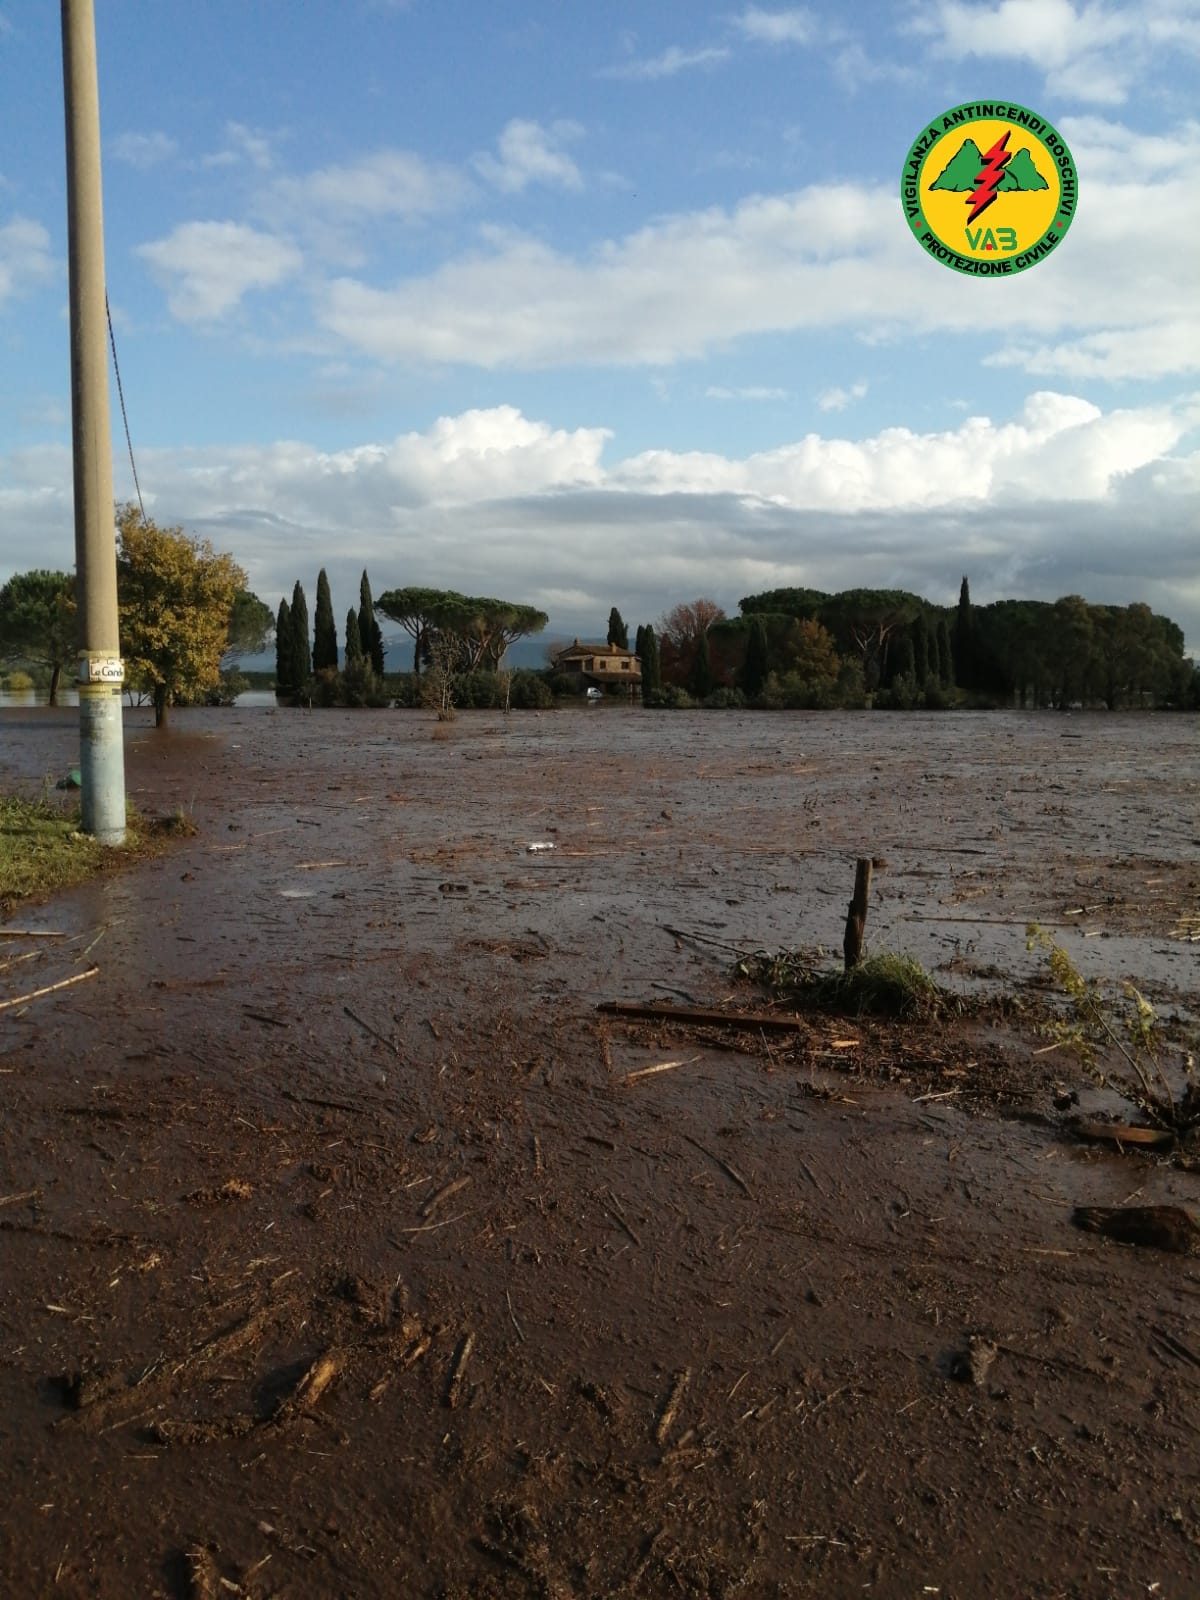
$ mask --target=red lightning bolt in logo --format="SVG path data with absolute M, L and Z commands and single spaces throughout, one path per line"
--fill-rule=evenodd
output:
M 997 189 L 1012 155 L 1005 149 L 1011 132 L 1007 131 L 984 155 L 984 165 L 976 177 L 976 187 L 967 202 L 971 207 L 967 221 L 972 222 L 995 201 Z

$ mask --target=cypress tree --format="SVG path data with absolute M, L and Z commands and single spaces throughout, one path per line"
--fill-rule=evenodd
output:
M 689 681 L 689 690 L 695 699 L 702 700 L 712 693 L 715 686 L 711 665 L 710 652 L 707 632 L 703 632 L 700 637 L 695 661 Z
M 360 584 L 360 606 L 358 616 L 359 634 L 363 655 L 369 658 L 372 669 L 380 677 L 384 669 L 384 649 L 381 631 L 374 614 L 372 594 L 368 574 L 364 568 Z
M 290 687 L 297 692 L 304 688 L 311 676 L 312 664 L 309 637 L 309 617 L 306 596 L 298 579 L 294 587 L 291 607 L 292 637 L 291 654 L 292 670 Z
M 616 606 L 611 609 L 608 625 L 607 641 L 610 646 L 616 646 L 624 650 L 628 650 L 628 628 Z
M 329 584 L 326 572 L 322 567 L 317 583 L 312 664 L 315 671 L 331 668 L 336 670 L 338 663 L 338 645 Z
M 657 638 L 652 625 L 646 625 L 642 631 L 638 653 L 641 664 L 641 687 L 643 704 L 661 689 L 661 671 Z
M 941 683 L 939 638 L 939 623 L 932 620 L 927 632 L 927 682 L 937 685 Z
M 359 629 L 358 618 L 355 611 L 352 607 L 348 612 L 346 621 L 345 644 L 345 664 L 347 668 L 362 662 L 363 653 Z
M 291 612 L 287 599 L 282 597 L 278 610 L 276 624 L 276 664 L 275 675 L 277 691 L 286 692 L 293 688 L 292 677 L 292 627 Z
M 753 698 L 761 693 L 766 682 L 769 668 L 769 648 L 765 622 L 760 615 L 755 615 L 752 621 L 747 642 L 746 654 L 741 676 L 741 687 L 747 696 Z
M 956 676 L 955 658 L 952 646 L 949 625 L 946 619 L 942 618 L 939 623 L 938 630 L 939 682 L 942 687 L 949 688 L 955 686 Z
M 635 640 L 634 651 L 640 660 L 642 656 L 644 633 L 645 632 L 644 625 L 639 624 L 636 631 Z
M 911 632 L 915 679 L 918 690 L 922 690 L 930 673 L 929 656 L 929 631 L 924 613 L 919 612 L 912 623 Z
M 959 599 L 952 641 L 953 649 L 953 660 L 958 680 L 965 688 L 974 686 L 975 655 L 973 633 L 973 620 L 968 578 L 964 575 L 961 582 Z
M 894 681 L 901 678 L 915 679 L 915 654 L 912 639 L 906 635 L 902 637 L 893 658 L 894 666 L 892 677 Z

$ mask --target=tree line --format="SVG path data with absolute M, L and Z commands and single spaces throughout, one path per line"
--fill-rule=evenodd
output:
M 388 590 L 374 600 L 367 571 L 361 575 L 359 608 L 348 611 L 341 656 L 325 569 L 318 574 L 311 646 L 306 593 L 297 579 L 290 601 L 281 599 L 276 619 L 276 692 L 295 699 L 326 704 L 390 703 L 382 687 L 385 665 L 385 646 L 376 613 L 398 623 L 413 639 L 412 676 L 419 686 L 423 674 L 427 681 L 422 699 L 446 711 L 456 698 L 475 699 L 479 680 L 498 673 L 507 651 L 517 640 L 540 632 L 549 621 L 545 613 L 528 604 L 421 587 Z M 477 681 L 468 689 L 461 687 L 464 679 Z
M 976 607 L 964 575 L 956 607 L 939 606 L 905 590 L 780 588 L 742 598 L 733 618 L 709 598 L 679 604 L 635 632 L 642 702 L 646 706 L 850 707 L 937 708 L 953 704 L 1052 707 L 1102 704 L 1110 708 L 1200 707 L 1200 671 L 1185 653 L 1182 629 L 1143 603 L 1097 606 L 1074 594 L 1050 602 L 1007 598 Z M 118 599 L 127 688 L 152 699 L 159 725 L 172 704 L 234 697 L 232 671 L 240 657 L 261 652 L 275 634 L 276 690 L 285 697 L 320 704 L 390 704 L 396 687 L 384 688 L 385 646 L 378 617 L 399 623 L 413 643 L 407 702 L 433 705 L 548 704 L 553 691 L 579 690 L 579 682 L 553 672 L 510 674 L 500 671 L 511 645 L 546 628 L 547 614 L 525 603 L 421 587 L 390 589 L 375 601 L 365 569 L 339 645 L 327 573 L 319 571 L 311 628 L 306 594 L 299 580 L 274 612 L 247 588 L 246 575 L 231 556 L 175 527 L 160 528 L 131 503 L 116 508 Z M 40 569 L 15 575 L 0 590 L 0 660 L 48 672 L 51 704 L 76 653 L 74 576 Z M 629 650 L 629 629 L 616 605 L 609 613 L 607 643 Z
M 779 589 L 741 599 L 739 618 L 723 619 L 709 629 L 710 651 L 719 662 L 718 682 L 737 685 L 751 701 L 780 688 L 827 699 L 840 679 L 845 692 L 870 697 L 872 704 L 902 708 L 963 703 L 1045 708 L 1103 704 L 1110 709 L 1162 706 L 1189 707 L 1200 703 L 1200 685 L 1195 664 L 1185 655 L 1182 629 L 1141 602 L 1123 606 L 1095 605 L 1074 594 L 1053 602 L 1006 599 L 975 607 L 964 575 L 956 608 L 939 607 L 908 591 L 855 589 L 832 594 L 806 589 Z

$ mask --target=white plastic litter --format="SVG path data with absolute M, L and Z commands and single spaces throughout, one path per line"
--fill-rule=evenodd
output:
M 538 853 L 555 850 L 556 846 L 553 841 L 536 841 L 529 844 L 527 848 L 527 853 Z

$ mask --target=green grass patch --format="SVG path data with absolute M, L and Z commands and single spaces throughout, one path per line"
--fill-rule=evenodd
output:
M 870 955 L 849 971 L 819 966 L 810 952 L 784 950 L 774 954 L 759 952 L 738 962 L 736 973 L 762 985 L 776 997 L 796 1005 L 852 1016 L 881 1016 L 924 1021 L 936 1017 L 955 1004 L 951 996 L 941 989 L 918 962 L 907 956 L 885 951 Z
M 0 794 L 0 912 L 7 912 L 20 901 L 43 899 L 84 881 L 115 864 L 149 854 L 170 838 L 195 834 L 195 824 L 183 812 L 161 819 L 144 819 L 132 806 L 128 811 L 126 845 L 114 850 L 81 833 L 78 803 L 57 802 L 46 794 L 36 799 Z

